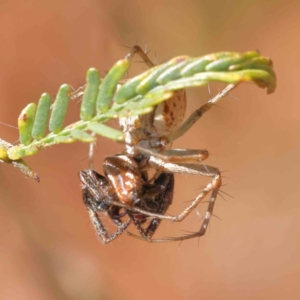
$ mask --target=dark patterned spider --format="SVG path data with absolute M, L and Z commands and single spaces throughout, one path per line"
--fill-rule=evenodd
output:
M 126 156 L 119 156 L 107 157 L 104 162 L 104 167 L 105 177 L 92 170 L 80 171 L 79 176 L 83 184 L 83 200 L 95 229 L 99 237 L 103 243 L 109 243 L 125 231 L 130 223 L 132 221 L 143 239 L 150 239 L 158 227 L 161 221 L 159 218 L 153 218 L 145 229 L 142 226 L 148 219 L 146 215 L 138 212 L 134 212 L 127 208 L 120 207 L 120 201 L 125 204 L 128 199 L 135 203 L 135 207 L 150 212 L 160 214 L 164 214 L 172 202 L 174 185 L 174 174 L 161 173 L 153 183 L 148 183 L 146 178 L 147 174 L 138 172 L 136 161 Z M 106 213 L 113 222 L 118 228 L 114 233 L 109 235 L 99 215 L 99 212 Z M 128 215 L 129 219 L 125 222 L 122 221 L 122 217 Z M 132 188 L 125 186 L 129 179 Z M 123 208 L 124 212 L 120 213 Z
M 129 235 L 150 242 L 180 241 L 204 235 L 212 215 L 215 202 L 221 183 L 221 175 L 217 168 L 201 164 L 208 156 L 207 150 L 170 149 L 172 142 L 181 136 L 212 107 L 214 103 L 227 94 L 235 85 L 229 85 L 222 92 L 198 109 L 182 124 L 186 108 L 186 97 L 185 90 L 179 90 L 174 93 L 173 97 L 157 105 L 151 113 L 144 115 L 120 119 L 120 126 L 126 136 L 125 143 L 125 150 L 122 154 L 106 158 L 104 165 L 105 177 L 91 170 L 80 172 L 80 178 L 83 183 L 83 198 L 93 224 L 99 236 L 104 243 L 110 242 L 126 230 L 129 224 L 133 222 L 139 232 L 140 236 L 128 232 Z M 165 213 L 172 201 L 174 184 L 174 173 L 208 176 L 213 179 L 194 200 L 177 216 L 172 216 Z M 201 228 L 196 232 L 182 236 L 159 239 L 151 239 L 161 220 L 183 221 L 211 191 L 211 195 Z M 106 212 L 118 228 L 114 234 L 108 235 L 105 228 L 100 219 L 98 212 Z M 150 68 L 154 65 L 143 50 L 138 46 L 134 46 L 131 52 L 127 57 L 132 58 L 136 52 Z M 146 229 L 141 226 L 148 219 L 152 220 Z M 148 173 L 151 169 L 155 171 L 154 176 L 148 180 Z M 126 215 L 130 218 L 125 222 L 120 219 Z

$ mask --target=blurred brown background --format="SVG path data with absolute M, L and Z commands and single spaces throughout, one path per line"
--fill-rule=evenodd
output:
M 62 145 L 47 149 L 25 160 L 41 177 L 40 185 L 28 179 L 9 165 L 0 165 L 0 299 L 258 299 L 299 299 L 300 253 L 300 206 L 299 202 L 300 104 L 298 83 L 300 76 L 300 5 L 299 1 L 248 1 L 157 0 L 147 1 L 130 0 L 22 1 L 11 0 L 0 2 L 0 121 L 15 126 L 21 109 L 31 102 L 37 102 L 41 93 L 46 91 L 54 95 L 62 83 L 69 83 L 76 88 L 84 83 L 86 70 L 93 66 L 105 73 L 117 59 L 122 58 L 129 51 L 121 45 L 133 46 L 138 38 L 142 47 L 147 41 L 151 57 L 157 56 L 158 62 L 183 54 L 197 56 L 222 50 L 237 51 L 257 50 L 273 59 L 278 77 L 278 90 L 271 95 L 253 85 L 242 85 L 219 103 L 222 108 L 214 108 L 181 139 L 175 143 L 175 147 L 208 149 L 211 154 L 208 164 L 227 170 L 223 190 L 235 198 L 224 195 L 226 202 L 220 196 L 214 213 L 223 220 L 213 219 L 209 230 L 203 238 L 182 243 L 148 244 L 124 235 L 111 244 L 104 246 L 97 240 L 82 202 L 78 171 L 87 168 L 87 144 Z M 171 213 L 178 213 L 199 191 L 203 182 L 197 177 L 177 176 L 176 193 Z M 180 225 L 164 223 L 155 236 L 178 235 L 184 230 L 196 231 L 200 225 L 199 219 L 195 213 Z M 122 151 L 121 146 L 100 137 L 98 144 L 96 161 L 99 172 L 104 156 Z M 188 114 L 210 98 L 206 87 L 189 91 Z M 12 143 L 18 139 L 16 130 L 0 124 L 0 137 Z M 80 103 L 70 103 L 68 122 L 76 121 Z M 135 64 L 133 74 L 146 68 L 139 64 Z M 220 85 L 211 85 L 212 95 L 219 91 Z M 200 204 L 199 211 L 203 212 L 204 206 Z

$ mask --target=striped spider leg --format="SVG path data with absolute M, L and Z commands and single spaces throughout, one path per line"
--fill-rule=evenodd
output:
M 79 172 L 79 176 L 81 181 L 83 185 L 82 192 L 83 202 L 86 207 L 92 223 L 96 231 L 98 236 L 104 244 L 108 243 L 112 241 L 125 231 L 125 230 L 129 225 L 131 220 L 125 221 L 127 222 L 122 222 L 121 218 L 123 215 L 119 212 L 121 208 L 109 204 L 109 200 L 113 198 L 114 196 L 112 192 L 112 189 L 108 181 L 105 177 L 90 169 L 83 171 Z M 117 230 L 113 233 L 109 235 L 99 215 L 100 212 L 106 213 L 117 227 Z
M 173 173 L 197 175 L 212 177 L 212 180 L 192 202 L 189 206 L 184 209 L 181 213 L 176 216 L 166 215 L 168 214 L 158 215 L 152 214 L 152 217 L 168 220 L 175 222 L 179 222 L 185 219 L 197 206 L 204 198 L 208 194 L 211 192 L 211 195 L 203 223 L 198 231 L 194 233 L 182 236 L 159 239 L 148 239 L 128 233 L 131 236 L 143 239 L 150 242 L 180 241 L 202 236 L 205 234 L 212 215 L 215 202 L 221 183 L 221 176 L 218 169 L 210 166 L 198 164 L 198 163 L 208 156 L 207 150 L 199 150 L 177 149 L 167 150 L 161 154 L 153 153 L 149 150 L 141 149 L 139 148 L 141 152 L 149 154 L 149 165 L 157 170 Z M 201 155 L 203 159 L 200 159 Z

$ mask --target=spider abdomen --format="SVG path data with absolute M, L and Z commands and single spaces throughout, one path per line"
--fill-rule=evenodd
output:
M 153 137 L 159 137 L 164 136 L 173 131 L 182 123 L 185 115 L 186 107 L 186 94 L 185 90 L 177 90 L 171 98 L 157 105 L 151 113 L 144 115 L 140 116 L 142 127 L 147 133 Z

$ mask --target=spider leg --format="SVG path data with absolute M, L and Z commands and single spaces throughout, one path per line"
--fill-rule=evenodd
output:
M 218 94 L 213 98 L 203 105 L 189 116 L 185 122 L 177 129 L 171 133 L 166 136 L 167 140 L 171 142 L 177 139 L 185 134 L 202 116 L 207 111 L 212 108 L 212 106 L 225 96 L 233 89 L 238 85 L 230 84 L 229 84 Z
M 202 175 L 206 176 L 213 177 L 211 182 L 207 184 L 200 194 L 196 197 L 192 203 L 185 208 L 181 213 L 176 216 L 163 215 L 155 217 L 158 219 L 166 219 L 177 222 L 181 221 L 187 217 L 196 207 L 204 198 L 208 193 L 212 192 L 204 219 L 204 220 L 200 228 L 197 232 L 183 236 L 166 238 L 158 239 L 146 239 L 142 236 L 137 236 L 131 233 L 127 232 L 130 236 L 134 237 L 151 242 L 156 242 L 179 241 L 199 237 L 205 234 L 207 228 L 210 221 L 212 215 L 215 202 L 219 189 L 221 186 L 221 176 L 219 170 L 213 167 L 194 164 L 183 164 L 165 163 L 159 158 L 155 154 L 155 158 L 150 156 L 150 161 L 152 158 L 152 167 L 160 170 L 164 172 L 178 173 L 182 173 L 198 175 Z
M 128 208 L 127 213 L 130 219 L 131 220 L 138 231 L 140 235 L 140 239 L 141 238 L 145 240 L 150 240 L 148 239 L 152 238 L 147 236 L 145 231 L 142 227 L 141 225 L 141 221 L 137 219 L 133 213 L 132 213 Z M 132 233 L 128 232 L 126 232 L 130 235 L 134 235 Z
M 212 193 L 209 203 L 208 208 L 205 215 L 204 220 L 198 232 L 176 237 L 170 237 L 158 239 L 146 239 L 147 242 L 154 243 L 164 242 L 177 241 L 181 241 L 190 239 L 203 236 L 206 232 L 209 223 L 212 215 L 216 197 L 218 192 L 218 190 L 214 190 Z M 129 232 L 127 232 L 127 234 L 133 237 L 143 240 L 145 240 L 145 239 L 139 236 L 133 234 Z
M 119 223 L 118 229 L 113 233 L 109 235 L 99 216 L 97 212 L 97 210 L 93 204 L 93 199 L 87 188 L 83 188 L 83 201 L 86 207 L 92 223 L 98 236 L 104 245 L 112 241 L 125 231 L 129 225 L 131 221 L 130 219 L 124 223 L 120 221 L 116 222 Z
M 168 172 L 186 174 L 201 175 L 205 176 L 212 177 L 212 181 L 206 185 L 206 186 L 202 191 L 188 207 L 181 213 L 175 217 L 171 218 L 172 221 L 181 221 L 187 217 L 190 213 L 203 199 L 208 193 L 212 192 L 212 197 L 210 201 L 215 201 L 215 191 L 216 195 L 221 185 L 221 175 L 218 169 L 213 167 L 204 165 L 188 164 L 178 164 L 168 163 L 164 164 L 160 161 L 154 157 L 153 161 L 156 163 L 156 167 L 164 172 Z
M 155 208 L 155 212 L 163 215 L 168 209 L 172 202 L 173 197 L 174 183 L 174 174 L 169 174 L 163 173 L 155 180 L 154 185 L 160 185 L 164 187 L 164 190 L 160 193 L 154 198 L 154 202 L 159 205 Z M 126 210 L 128 215 L 136 227 L 140 234 L 140 238 L 149 241 L 159 226 L 162 219 L 157 218 L 153 218 L 147 228 L 142 228 L 141 223 L 130 210 Z M 128 232 L 128 234 L 133 235 L 132 233 Z M 142 216 L 145 220 L 146 216 Z
M 89 144 L 89 152 L 88 156 L 89 164 L 89 169 L 94 169 L 94 155 L 96 143 L 94 142 L 93 142 Z M 93 131 L 91 134 L 92 138 L 93 136 L 94 138 L 95 134 Z
M 155 65 L 150 59 L 147 54 L 139 45 L 136 45 L 132 47 L 130 53 L 125 57 L 131 60 L 134 56 L 136 54 L 138 54 L 142 59 L 146 65 L 150 68 L 154 67 Z
M 140 152 L 144 154 L 146 154 L 152 157 L 158 158 L 161 162 L 161 163 L 165 164 L 166 162 L 170 162 L 176 164 L 184 163 L 187 164 L 196 164 L 201 162 L 208 158 L 209 154 L 207 150 L 203 150 L 199 149 L 195 150 L 191 149 L 174 149 L 166 150 L 161 153 L 158 153 L 151 150 L 139 146 L 135 146 L 136 149 Z M 153 164 L 159 164 L 159 162 L 157 162 Z

